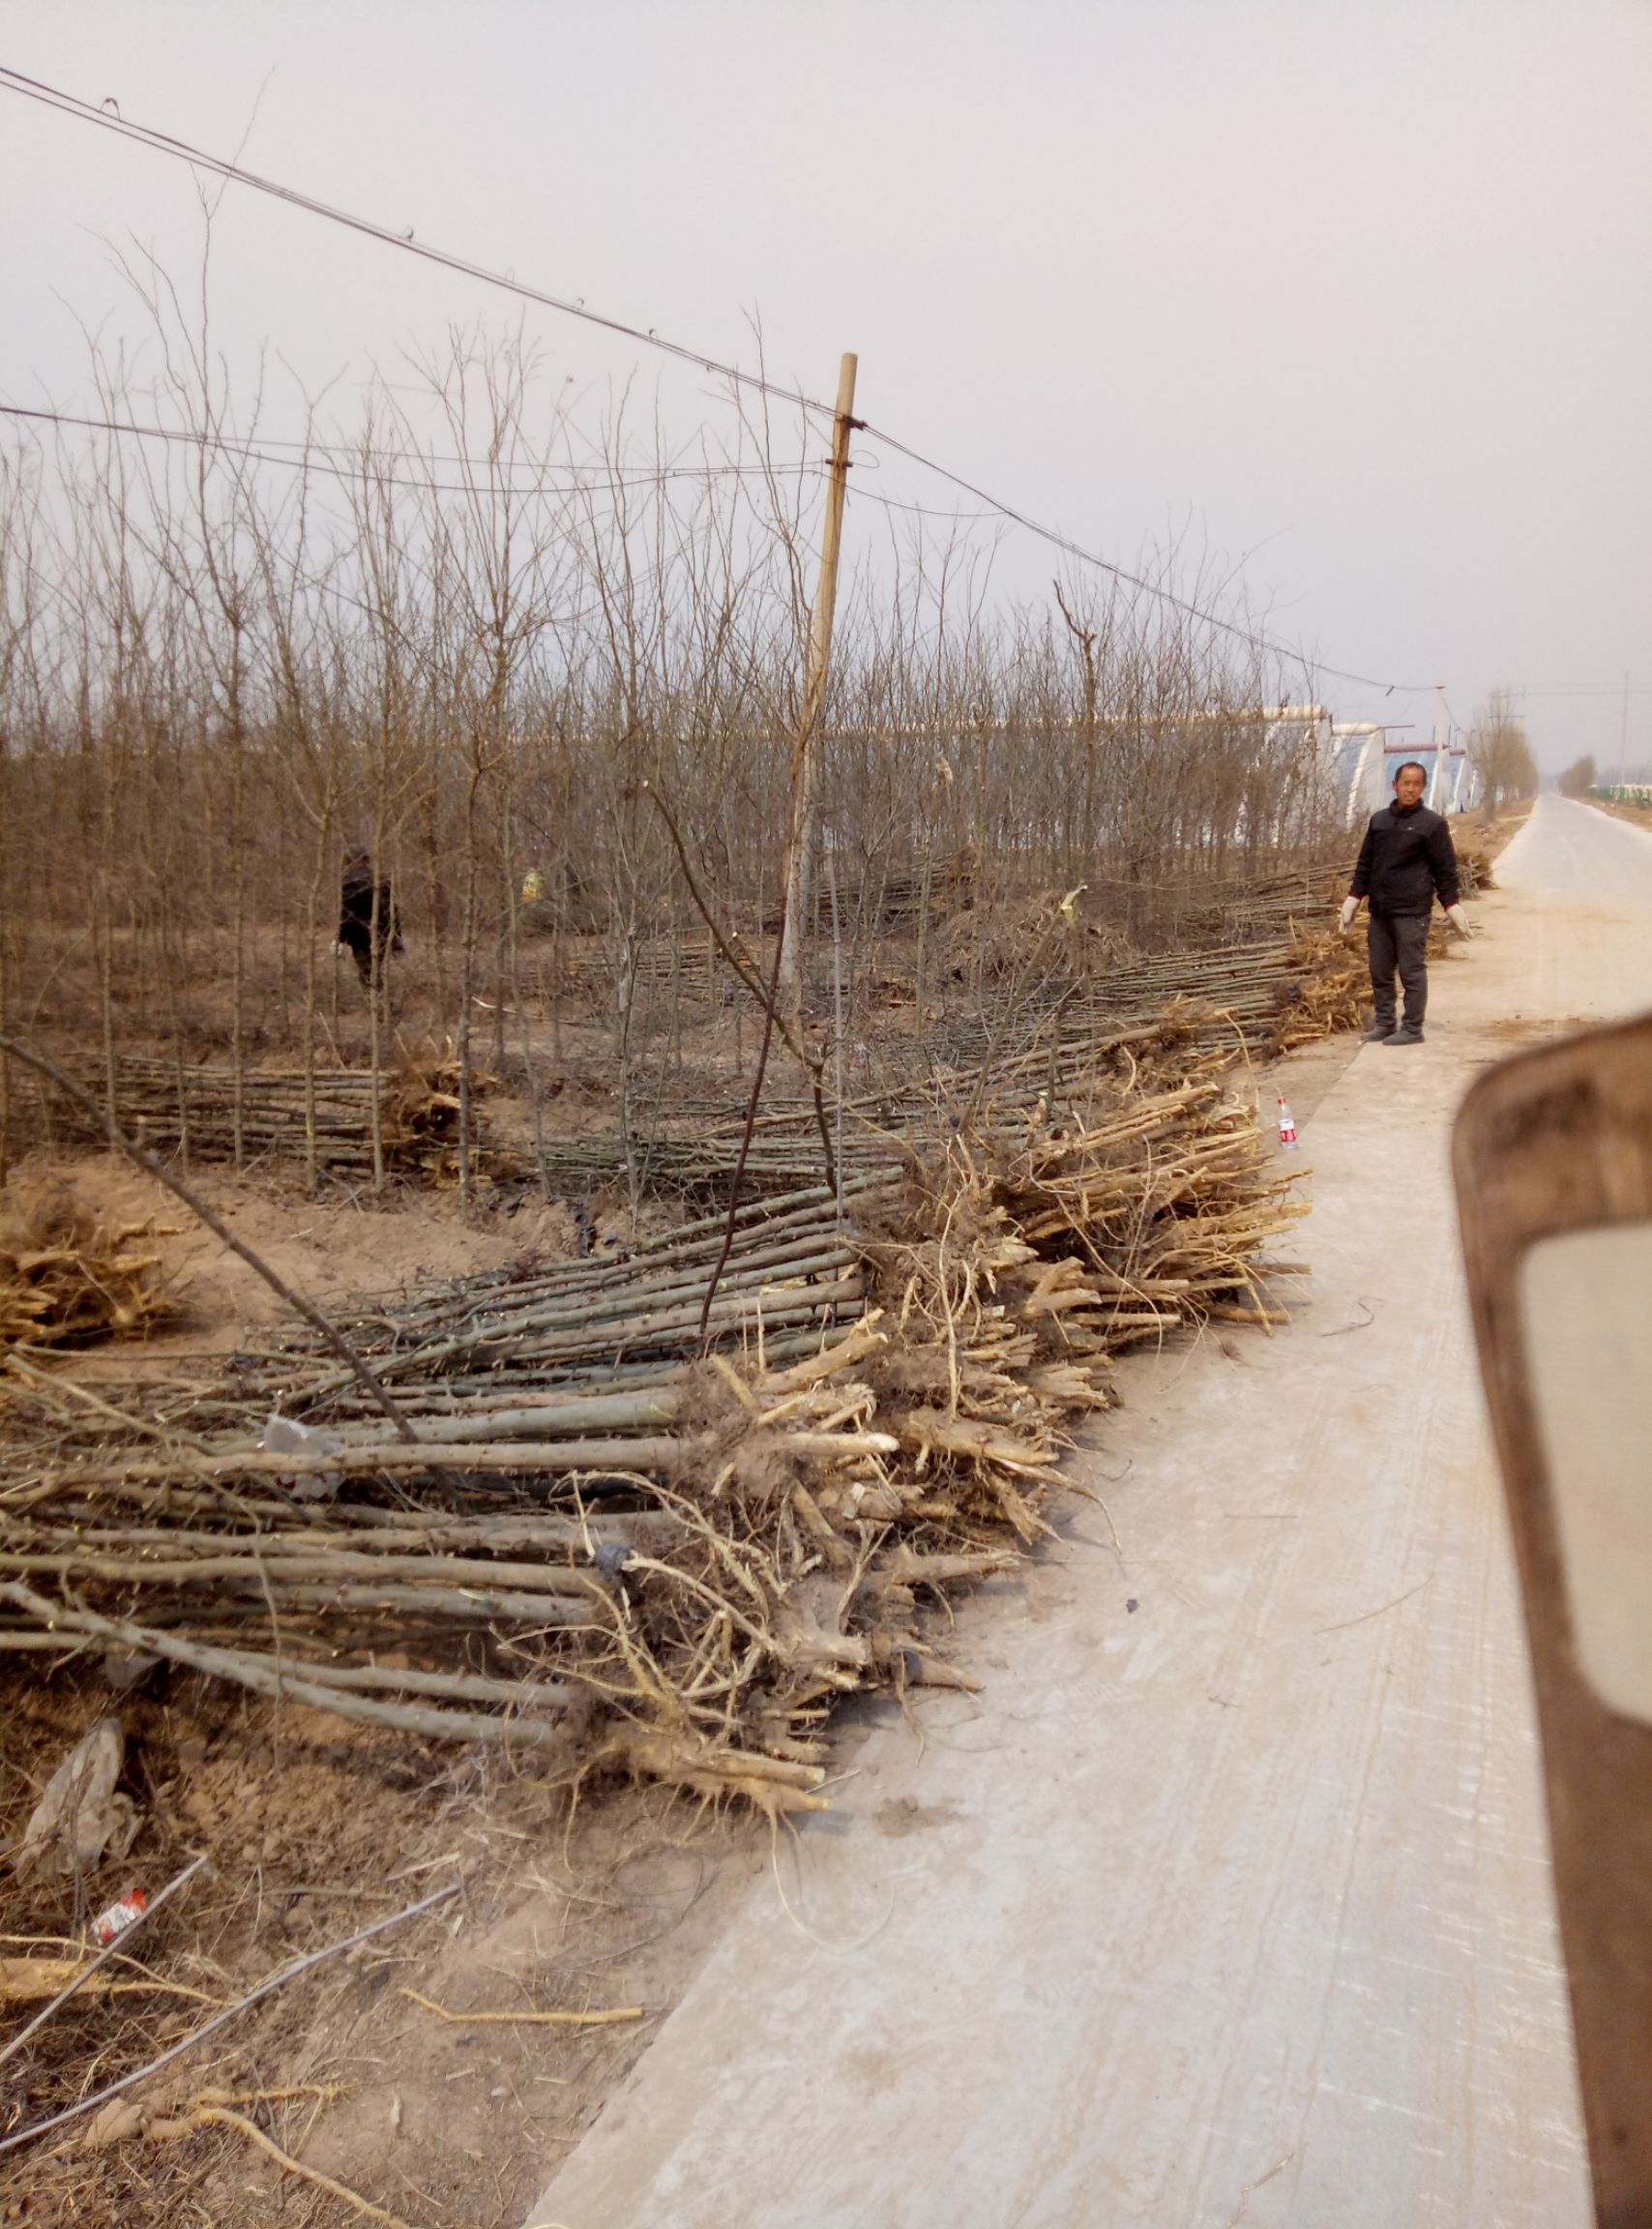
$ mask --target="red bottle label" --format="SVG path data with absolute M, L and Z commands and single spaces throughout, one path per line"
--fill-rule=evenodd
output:
M 146 1909 L 147 1899 L 142 1890 L 133 1890 L 96 1916 L 91 1924 L 92 1935 L 101 1946 L 106 1947 L 136 1922 Z

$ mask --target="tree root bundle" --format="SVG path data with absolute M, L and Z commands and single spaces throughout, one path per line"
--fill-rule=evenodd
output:
M 1368 994 L 1361 946 L 1332 931 L 1300 927 L 1288 916 L 1276 933 L 1253 943 L 1160 956 L 1069 975 L 1048 974 L 1029 988 L 985 987 L 980 1010 L 966 1023 L 932 1026 L 907 1049 L 903 1080 L 844 1101 L 841 1153 L 845 1170 L 856 1176 L 887 1166 L 891 1156 L 952 1123 L 975 1121 L 983 1107 L 1022 1094 L 1064 1089 L 1098 1066 L 1178 1050 L 1255 1062 L 1361 1024 Z M 732 1106 L 664 1108 L 647 1140 L 594 1134 L 550 1144 L 543 1153 L 543 1173 L 554 1189 L 577 1192 L 634 1174 L 645 1186 L 714 1200 L 725 1196 L 741 1153 L 746 1110 Z M 745 1156 L 741 1185 L 751 1194 L 788 1192 L 819 1177 L 824 1162 L 811 1101 L 770 1099 Z
M 148 1241 L 165 1234 L 151 1223 L 108 1228 L 62 1181 L 53 1181 L 21 1190 L 0 1226 L 0 1350 L 9 1346 L 74 1347 L 105 1339 L 139 1336 L 175 1313 L 163 1285 L 161 1255 Z
M 1037 1044 L 1072 1052 L 1100 1036 L 1149 1027 L 1169 1011 L 1179 1017 L 1182 1032 L 1206 1050 L 1224 1051 L 1233 1058 L 1266 1059 L 1294 1045 L 1358 1025 L 1359 1008 L 1347 998 L 1347 968 L 1356 947 L 1332 932 L 1307 927 L 1288 917 L 1278 933 L 1257 942 L 1165 956 L 1112 967 L 1095 979 L 1048 983 L 1040 994 L 1046 1012 L 1032 1023 Z M 977 1054 L 1007 1036 L 1007 1015 L 988 1010 L 966 1033 L 950 1040 L 956 1052 Z
M 1458 840 L 1456 847 L 1461 888 L 1464 898 L 1473 898 L 1496 886 L 1493 850 L 1484 842 Z
M 1101 1067 L 1128 1073 L 1138 1060 L 1163 1064 L 1209 1055 L 1232 1061 L 1262 1061 L 1361 1023 L 1368 995 L 1362 947 L 1351 938 L 1291 925 L 1286 934 L 1251 945 L 1139 961 L 1073 978 L 1049 978 L 1018 996 L 988 995 L 985 1011 L 967 1025 L 930 1029 L 921 1049 L 929 1068 L 878 1092 L 864 1092 L 842 1106 L 841 1166 L 857 1179 L 888 1166 L 892 1152 L 912 1152 L 923 1137 L 977 1120 L 985 1108 L 1067 1091 Z M 713 1200 L 725 1196 L 743 1147 L 745 1107 L 670 1109 L 646 1143 L 590 1134 L 546 1147 L 543 1166 L 552 1186 L 575 1191 L 616 1179 L 631 1166 L 647 1185 Z M 742 1186 L 749 1193 L 788 1193 L 823 1174 L 823 1152 L 811 1100 L 769 1099 L 744 1158 Z
M 1304 930 L 1293 930 L 1294 995 L 1279 1014 L 1268 1048 L 1276 1055 L 1361 1025 L 1370 1000 L 1369 969 L 1362 937 L 1355 939 L 1329 929 Z
M 349 1327 L 414 1427 L 416 1442 L 396 1441 L 326 1354 L 302 1339 L 214 1382 L 81 1409 L 32 1376 L 12 1394 L 17 1435 L 0 1500 L 0 1648 L 116 1650 L 426 1739 L 488 1739 L 582 1768 L 620 1768 L 780 1812 L 822 1806 L 822 1719 L 844 1691 L 969 1681 L 936 1657 L 922 1605 L 942 1591 L 1007 1572 L 1046 1530 L 1045 1508 L 1074 1421 L 1109 1404 L 1112 1356 L 1212 1317 L 1276 1321 L 1267 1251 L 1300 1214 L 1249 1106 L 1226 1089 L 1220 1056 L 1188 1049 L 1155 1062 L 1093 1067 L 1022 1114 L 1005 1098 L 898 1170 L 859 1178 L 842 1204 L 824 1189 L 745 1208 L 700 1340 L 699 1323 L 723 1234 L 716 1217 L 638 1247 L 631 1258 L 485 1276 L 356 1317 Z M 253 1428 L 276 1397 L 317 1435 L 312 1450 L 260 1451 Z

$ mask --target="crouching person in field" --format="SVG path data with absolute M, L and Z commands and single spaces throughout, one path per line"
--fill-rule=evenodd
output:
M 1400 1047 L 1422 1043 L 1428 994 L 1426 948 L 1430 917 L 1436 895 L 1454 928 L 1464 936 L 1471 933 L 1460 896 L 1458 864 L 1449 826 L 1443 817 L 1421 803 L 1428 774 L 1414 759 L 1398 768 L 1393 803 L 1372 817 L 1340 920 L 1344 933 L 1351 927 L 1361 899 L 1369 900 L 1369 952 L 1374 1017 L 1366 1040 Z M 1404 995 L 1402 1018 L 1396 1022 L 1396 971 Z
M 357 846 L 346 852 L 343 865 L 338 944 L 351 954 L 363 986 L 370 990 L 382 973 L 385 955 L 401 953 L 403 946 L 388 878 L 375 876 L 369 852 Z

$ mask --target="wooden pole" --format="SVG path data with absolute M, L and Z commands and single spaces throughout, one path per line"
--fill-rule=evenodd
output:
M 1624 676 L 1620 736 L 1620 749 L 1618 778 L 1618 785 L 1621 789 L 1627 784 L 1627 756 L 1629 717 L 1630 675 L 1627 669 Z
M 705 1290 L 698 1322 L 702 1348 L 708 1343 L 711 1309 L 732 1247 L 742 1185 L 751 1148 L 780 1001 L 784 998 L 790 1007 L 793 1035 L 803 1045 L 801 984 L 798 950 L 807 903 L 807 866 L 817 794 L 819 716 L 829 666 L 840 545 L 858 358 L 847 352 L 841 358 L 819 579 L 811 621 L 809 662 L 793 757 L 786 861 L 782 890 L 780 932 L 764 1002 L 765 1014 L 744 1130 L 730 1183 L 727 1215 L 720 1254 Z M 831 1164 L 818 1068 L 813 1071 L 816 1109 Z M 829 1181 L 836 1187 L 837 1172 L 829 1167 Z
M 820 717 L 830 665 L 841 528 L 846 490 L 858 359 L 852 352 L 841 356 L 817 590 L 811 620 L 808 667 L 793 760 L 785 893 L 780 959 L 780 989 L 796 1021 L 801 1019 L 800 946 L 808 912 L 810 865 L 817 817 L 820 763 Z

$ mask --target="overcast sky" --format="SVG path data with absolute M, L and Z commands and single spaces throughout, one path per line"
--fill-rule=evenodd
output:
M 1534 741 L 1551 768 L 1588 748 L 1616 764 L 1623 671 L 1633 671 L 1630 758 L 1652 756 L 1652 0 L 234 0 L 6 1 L 0 62 L 219 152 L 265 174 L 715 355 L 751 360 L 750 313 L 761 313 L 771 372 L 830 398 L 841 349 L 860 351 L 860 410 L 996 494 L 1124 562 L 1172 530 L 1236 559 L 1275 632 L 1364 675 L 1446 687 L 1463 720 L 1495 683 L 1526 687 Z M 200 217 L 186 167 L 0 92 L 0 184 L 6 215 L 0 401 L 86 400 L 84 324 L 138 331 L 102 241 L 133 234 L 182 276 L 199 259 Z M 214 239 L 218 339 L 242 363 L 267 341 L 312 385 L 437 341 L 452 321 L 513 322 L 512 304 L 470 282 L 231 187 Z M 548 311 L 527 326 L 594 414 L 610 380 L 637 369 L 674 427 L 708 407 L 705 379 Z M 1433 697 L 1326 683 L 1339 715 L 1432 722 Z M 1005 587 L 1044 586 L 1052 552 L 1018 533 L 997 559 Z M 946 505 L 946 488 L 892 457 L 876 472 L 884 493 Z

